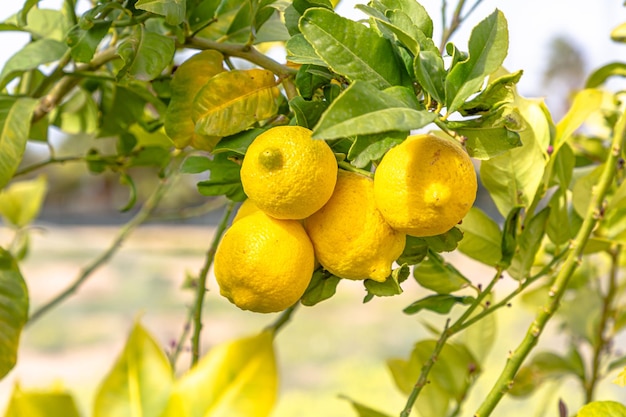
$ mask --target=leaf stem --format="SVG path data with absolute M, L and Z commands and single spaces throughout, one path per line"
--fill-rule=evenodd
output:
M 515 375 L 529 354 L 536 345 L 539 337 L 547 324 L 558 308 L 569 281 L 574 272 L 581 262 L 584 248 L 590 236 L 603 214 L 604 200 L 607 192 L 615 176 L 617 168 L 617 160 L 621 152 L 621 144 L 626 136 L 626 113 L 623 113 L 616 125 L 610 151 L 606 160 L 602 174 L 597 184 L 592 190 L 591 200 L 588 210 L 581 226 L 573 242 L 572 247 L 558 273 L 549 293 L 551 299 L 541 309 L 529 327 L 523 340 L 510 355 L 499 377 L 474 415 L 476 417 L 486 417 L 490 415 L 504 395 L 510 390 L 513 384 Z
M 272 330 L 275 334 L 286 324 L 290 321 L 292 316 L 294 312 L 299 306 L 299 302 L 283 311 L 273 323 L 267 326 L 266 330 Z
M 206 290 L 206 282 L 210 268 L 213 263 L 216 251 L 220 241 L 227 228 L 228 222 L 235 206 L 235 202 L 231 201 L 226 205 L 226 209 L 222 218 L 216 229 L 212 242 L 206 254 L 204 264 L 199 274 L 196 290 L 196 298 L 193 310 L 193 322 L 192 345 L 191 351 L 192 353 L 191 364 L 192 368 L 198 362 L 200 355 L 200 337 L 202 326 L 202 311 Z
M 346 161 L 341 161 L 337 163 L 339 167 L 347 171 L 355 172 L 373 179 L 373 173 L 369 171 L 355 167 L 353 165 Z

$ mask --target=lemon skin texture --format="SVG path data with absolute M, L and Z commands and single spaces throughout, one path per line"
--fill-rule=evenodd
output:
M 214 272 L 221 294 L 241 309 L 262 313 L 268 313 L 281 311 L 295 304 L 301 297 L 308 286 L 314 269 L 314 250 L 311 242 L 300 222 L 295 220 L 278 220 L 258 210 L 234 222 L 224 235 L 217 249 L 214 261 Z
M 410 136 L 403 142 L 387 152 L 376 169 L 374 179 L 374 190 L 376 204 L 386 221 L 395 229 L 412 236 L 423 237 L 438 235 L 446 232 L 459 223 L 471 208 L 476 198 L 477 186 L 477 178 L 471 159 L 460 145 L 450 140 L 427 134 Z
M 244 190 L 249 199 L 253 201 L 260 210 L 273 217 L 280 219 L 304 219 L 320 209 L 328 200 L 332 194 L 337 178 L 337 162 L 333 152 L 325 141 L 311 139 L 311 130 L 298 126 L 279 126 L 270 129 L 256 137 L 247 150 L 242 163 L 241 172 L 241 179 Z
M 234 223 L 239 220 L 253 213 L 260 211 L 258 207 L 250 199 L 246 199 L 240 206 L 235 215 L 232 221 Z
M 376 281 L 383 282 L 391 274 L 392 264 L 403 252 L 406 240 L 405 234 L 392 229 L 385 221 L 375 205 L 373 183 L 372 179 L 357 173 L 340 170 L 334 192 L 330 199 L 321 209 L 305 220 L 304 224 L 314 246 L 316 258 L 323 267 L 338 277 L 357 280 L 369 278 Z

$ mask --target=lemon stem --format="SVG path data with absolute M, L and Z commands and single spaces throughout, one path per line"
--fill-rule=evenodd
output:
M 345 161 L 341 161 L 337 163 L 339 167 L 347 171 L 355 172 L 368 177 L 373 178 L 374 174 L 372 172 L 362 169 L 355 167 L 349 163 Z
M 210 268 L 213 263 L 216 251 L 221 238 L 226 230 L 229 220 L 236 202 L 230 201 L 227 205 L 223 216 L 217 227 L 213 240 L 205 256 L 205 262 L 199 274 L 196 290 L 196 298 L 193 310 L 193 332 L 191 341 L 192 343 L 191 353 L 192 352 L 191 364 L 192 368 L 198 362 L 200 355 L 200 337 L 202 326 L 202 312 L 205 294 L 207 290 L 206 287 L 206 282 Z
M 293 313 L 297 308 L 299 306 L 299 302 L 283 311 L 273 323 L 269 325 L 266 329 L 271 331 L 275 334 L 286 324 L 290 321 Z

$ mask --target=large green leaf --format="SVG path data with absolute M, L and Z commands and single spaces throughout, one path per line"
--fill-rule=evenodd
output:
M 208 180 L 198 182 L 197 186 L 200 193 L 207 196 L 215 196 L 224 195 L 234 201 L 242 201 L 246 199 L 241 182 L 240 174 L 241 164 L 231 160 L 231 154 L 227 152 L 223 152 L 215 155 L 208 165 L 210 166 L 210 176 Z
M 501 246 L 502 236 L 499 226 L 494 220 L 477 207 L 473 207 L 464 218 L 462 222 L 458 227 L 463 231 L 463 238 L 459 243 L 459 250 L 466 255 L 487 265 L 494 266 L 500 261 L 502 254 Z
M 530 219 L 526 224 L 524 229 L 518 238 L 517 246 L 517 250 L 511 261 L 511 263 L 507 271 L 513 278 L 520 280 L 527 278 L 533 264 L 546 230 L 550 213 L 550 208 L 546 207 Z
M 626 63 L 618 62 L 614 62 L 605 65 L 595 70 L 588 78 L 586 83 L 585 88 L 596 88 L 603 84 L 609 78 L 615 76 L 626 77 Z
M 102 113 L 100 125 L 99 137 L 115 136 L 122 134 L 126 134 L 134 124 L 143 117 L 146 100 L 133 89 L 119 85 L 113 85 L 110 90 L 106 90 L 106 95 L 102 102 L 101 111 Z
M 269 118 L 277 113 L 277 97 L 279 93 L 273 72 L 260 69 L 251 69 L 249 70 L 234 70 L 220 73 L 211 78 L 197 94 L 194 101 L 192 111 L 192 117 L 196 124 L 195 129 L 196 133 L 208 136 L 228 136 L 249 128 L 253 123 Z
M 64 102 L 51 112 L 50 117 L 52 123 L 64 132 L 71 134 L 77 134 L 84 133 L 91 134 L 96 132 L 98 127 L 99 109 L 92 95 L 87 91 L 81 88 L 76 88 L 67 98 Z
M 276 400 L 278 388 L 278 381 L 275 355 L 273 345 L 273 332 L 265 331 L 257 335 L 240 339 L 215 346 L 186 374 L 177 380 L 163 417 L 267 417 L 271 412 Z
M 395 131 L 408 131 L 421 128 L 435 120 L 437 114 L 427 111 L 409 107 L 395 96 L 379 90 L 372 84 L 362 81 L 355 81 L 332 103 L 324 114 L 315 128 L 313 138 L 330 139 L 360 135 L 367 135 Z
M 195 124 L 191 116 L 193 101 L 196 95 L 211 78 L 224 70 L 223 65 L 223 57 L 218 51 L 208 50 L 194 55 L 181 64 L 175 72 L 170 85 L 171 91 L 171 99 L 166 112 L 164 124 L 167 133 L 172 139 L 177 148 L 183 148 L 190 145 L 196 148 L 211 150 L 220 137 L 209 137 L 195 133 Z
M 459 290 L 468 286 L 471 282 L 465 277 L 453 266 L 445 261 L 441 256 L 433 252 L 429 252 L 428 257 L 419 264 L 415 266 L 413 273 L 416 280 L 421 286 L 441 294 L 448 294 Z
M 186 0 L 138 0 L 135 4 L 135 8 L 157 14 L 165 17 L 166 24 L 174 25 L 178 25 L 184 20 L 186 12 Z
M 445 99 L 445 83 L 446 73 L 443 59 L 439 53 L 432 51 L 420 51 L 414 61 L 414 70 L 416 78 L 424 90 L 439 103 L 443 103 Z
M 382 89 L 397 85 L 402 85 L 404 71 L 393 50 L 391 43 L 374 30 L 359 23 L 340 16 L 330 10 L 323 8 L 311 8 L 306 11 L 300 20 L 299 27 L 306 40 L 313 46 L 317 55 L 334 71 L 353 81 L 359 80 L 367 81 L 377 88 Z
M 308 64 L 320 66 L 325 66 L 326 64 L 317 54 L 313 47 L 302 34 L 298 33 L 290 38 L 287 42 L 286 45 L 287 60 L 297 64 Z
M 11 224 L 19 228 L 27 225 L 33 221 L 38 215 L 40 210 L 46 193 L 47 185 L 46 177 L 40 176 L 35 179 L 11 183 L 8 187 L 0 191 L 0 214 Z
M 433 34 L 433 22 L 425 8 L 418 2 L 411 0 L 380 0 L 380 5 L 375 4 L 375 7 L 377 7 L 386 14 L 390 11 L 402 11 L 418 29 L 427 37 L 431 38 Z
M 592 113 L 600 109 L 603 100 L 604 92 L 594 89 L 586 89 L 577 93 L 574 97 L 573 103 L 567 113 L 556 126 L 556 133 L 553 148 L 553 152 L 557 153 L 560 148 L 585 121 Z
M 626 417 L 626 406 L 615 401 L 594 401 L 583 406 L 578 412 L 575 417 Z
M 98 46 L 107 33 L 112 23 L 111 21 L 107 20 L 94 22 L 92 26 L 87 29 L 82 28 L 80 24 L 78 24 L 71 29 L 67 36 L 67 43 L 71 49 L 71 55 L 74 60 L 78 62 L 88 62 L 93 58 Z
M 460 62 L 453 67 L 448 76 L 445 83 L 447 112 L 451 113 L 455 111 L 473 94 L 479 90 L 487 76 L 500 68 L 508 51 L 508 31 L 506 19 L 501 11 L 497 10 L 488 17 L 479 23 L 472 31 L 469 41 L 469 56 L 467 60 Z
M 2 189 L 11 179 L 22 160 L 28 138 L 30 127 L 30 121 L 37 102 L 36 100 L 28 98 L 16 98 L 4 96 L 0 96 L 0 189 Z
M 130 78 L 145 81 L 149 81 L 158 77 L 162 72 L 171 62 L 173 58 L 175 50 L 175 43 L 172 38 L 153 32 L 148 31 L 142 28 L 136 31 L 134 36 L 128 38 L 118 46 L 117 51 L 124 62 L 124 65 L 118 73 L 118 78 Z
M 123 417 L 160 417 L 166 405 L 173 383 L 172 371 L 168 360 L 157 341 L 137 322 L 131 332 L 124 348 L 117 360 L 99 388 L 94 401 L 93 412 L 93 417 L 106 417 L 110 416 Z
M 27 391 L 22 390 L 20 386 L 16 384 L 14 388 L 6 411 L 3 417 L 57 417 L 61 416 L 66 417 L 79 417 L 80 415 L 73 397 L 68 393 L 63 390 L 57 388 L 49 390 Z
M 0 248 L 0 380 L 15 366 L 17 359 L 17 354 L 20 336 L 23 327 L 28 319 L 29 299 L 27 287 L 18 267 L 17 263 L 8 251 Z
M 7 23 L 16 23 L 21 29 L 29 32 L 33 40 L 44 39 L 42 38 L 50 39 L 64 43 L 66 35 L 72 24 L 67 14 L 60 10 L 56 10 L 44 8 L 33 8 L 28 14 L 28 23 L 24 25 L 20 24 L 19 20 L 19 15 L 7 19 Z
M 66 44 L 56 40 L 50 39 L 41 39 L 31 42 L 26 45 L 10 58 L 7 61 L 0 73 L 0 90 L 2 90 L 10 81 L 21 73 L 58 60 L 64 55 L 68 48 Z

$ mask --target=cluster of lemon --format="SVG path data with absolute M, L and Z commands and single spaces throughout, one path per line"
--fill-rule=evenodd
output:
M 457 143 L 431 135 L 412 136 L 387 152 L 376 169 L 374 178 L 339 168 L 333 152 L 325 141 L 312 139 L 310 130 L 296 126 L 282 126 L 270 129 L 257 137 L 247 150 L 241 168 L 241 180 L 248 199 L 241 207 L 219 245 L 215 258 L 214 270 L 221 294 L 240 308 L 263 313 L 281 311 L 297 302 L 305 292 L 317 263 L 336 276 L 349 279 L 371 279 L 382 283 L 390 276 L 393 263 L 403 252 L 407 234 L 415 236 L 431 236 L 446 232 L 463 218 L 474 202 L 477 188 L 476 175 L 469 156 Z

